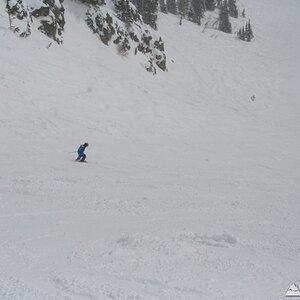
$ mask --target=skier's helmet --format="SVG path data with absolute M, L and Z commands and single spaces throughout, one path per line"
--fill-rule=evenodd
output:
M 88 145 L 88 143 L 84 143 L 84 147 L 87 147 Z

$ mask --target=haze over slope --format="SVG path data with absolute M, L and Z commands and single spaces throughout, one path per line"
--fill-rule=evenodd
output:
M 0 266 L 0 299 L 281 299 L 292 282 L 300 283 L 299 199 L 300 185 L 299 137 L 300 127 L 299 53 L 300 2 L 296 0 L 283 1 L 249 0 L 243 2 L 254 28 L 255 40 L 251 43 L 240 42 L 231 35 L 199 27 L 188 22 L 178 27 L 178 19 L 170 15 L 160 15 L 159 28 L 165 42 L 168 61 L 168 72 L 159 72 L 156 77 L 146 72 L 138 60 L 130 56 L 122 57 L 101 43 L 88 29 L 82 17 L 82 10 L 74 2 L 65 0 L 66 23 L 64 45 L 47 47 L 49 39 L 37 33 L 26 39 L 19 39 L 9 31 L 4 2 L 0 4 L 0 134 L 2 142 L 0 184 L 1 225 Z M 73 163 L 75 155 L 70 153 L 86 140 L 91 145 L 87 150 L 88 164 Z

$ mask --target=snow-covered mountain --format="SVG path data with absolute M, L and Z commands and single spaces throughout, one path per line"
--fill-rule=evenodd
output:
M 118 47 L 104 45 L 86 24 L 86 9 L 75 1 L 65 0 L 63 43 L 54 42 L 34 26 L 30 26 L 31 36 L 23 40 L 10 30 L 4 1 L 0 3 L 0 134 L 2 143 L 0 161 L 1 168 L 0 179 L 1 234 L 0 255 L 0 300 L 29 299 L 282 299 L 291 283 L 299 284 L 300 259 L 299 214 L 300 171 L 299 64 L 299 16 L 300 2 L 296 0 L 281 1 L 245 0 L 239 2 L 240 8 L 245 8 L 255 31 L 255 40 L 250 43 L 239 41 L 234 34 L 226 34 L 206 26 L 213 14 L 200 27 L 185 20 L 181 27 L 177 16 L 159 14 L 157 37 L 164 41 L 167 73 L 157 68 L 156 76 L 144 70 L 145 56 L 129 52 L 126 56 L 118 54 Z M 83 142 L 88 142 L 87 164 L 75 163 L 75 151 Z M 239 21 L 235 21 L 234 31 L 239 30 Z
M 133 4 L 128 2 L 128 10 L 130 10 L 130 14 L 128 18 L 122 17 L 115 6 L 116 4 L 111 0 L 105 1 L 95 1 L 99 4 L 89 5 L 84 1 L 75 1 L 71 3 L 71 6 L 81 12 L 80 17 L 87 25 L 93 33 L 97 35 L 102 42 L 107 46 L 112 45 L 117 49 L 120 55 L 127 56 L 131 50 L 135 56 L 139 54 L 143 58 L 145 69 L 156 75 L 156 66 L 166 72 L 166 56 L 164 53 L 164 43 L 158 33 L 143 21 L 143 18 L 137 9 Z M 62 44 L 64 40 L 64 33 L 66 23 L 65 16 L 65 7 L 62 0 L 7 0 L 6 10 L 9 23 L 9 28 L 20 37 L 27 38 L 31 36 L 33 30 L 43 33 L 58 44 Z M 81 39 L 82 32 L 78 32 L 77 38 Z M 72 21 L 66 27 L 72 26 Z M 67 6 L 68 11 L 73 9 Z M 52 41 L 47 47 L 51 47 Z

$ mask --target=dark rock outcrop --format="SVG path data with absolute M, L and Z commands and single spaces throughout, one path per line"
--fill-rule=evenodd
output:
M 132 20 L 132 23 L 124 23 L 114 15 L 108 12 L 105 6 L 91 6 L 87 12 L 86 23 L 93 32 L 98 35 L 100 39 L 105 45 L 116 44 L 120 53 L 125 54 L 132 50 L 135 54 L 142 53 L 145 57 L 146 64 L 145 69 L 156 74 L 156 66 L 165 71 L 167 70 L 166 63 L 166 56 L 164 52 L 164 44 L 161 37 L 157 38 L 157 32 L 155 31 L 147 25 L 143 23 L 141 15 L 138 17 Z M 134 11 L 135 15 L 138 12 Z
M 7 11 L 9 16 L 10 24 L 11 29 L 22 37 L 26 37 L 30 35 L 31 31 L 31 27 L 35 27 L 49 37 L 55 41 L 60 45 L 63 41 L 63 32 L 65 23 L 64 14 L 64 8 L 62 4 L 63 0 L 45 0 L 36 2 L 36 7 L 27 6 L 23 0 L 7 0 Z

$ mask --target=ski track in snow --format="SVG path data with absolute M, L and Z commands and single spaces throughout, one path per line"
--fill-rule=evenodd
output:
M 81 7 L 70 1 L 65 1 L 66 13 L 65 41 L 62 46 L 53 45 L 47 50 L 48 38 L 35 31 L 29 39 L 19 39 L 7 29 L 8 23 L 5 13 L 0 13 L 0 131 L 1 137 L 0 212 L 0 300 L 61 299 L 65 300 L 104 299 L 256 299 L 283 299 L 285 292 L 293 282 L 300 283 L 299 192 L 300 183 L 299 136 L 299 62 L 299 0 L 289 0 L 287 5 L 281 1 L 244 0 L 239 3 L 250 17 L 256 39 L 251 43 L 240 42 L 232 35 L 198 27 L 188 22 L 178 27 L 179 18 L 169 15 L 160 17 L 159 28 L 165 42 L 169 71 L 155 76 L 144 71 L 139 58 L 118 56 L 114 50 L 100 43 L 84 24 Z M 74 163 L 76 147 L 86 140 L 90 145 L 87 150 L 87 164 Z M 0 3 L 0 11 L 5 12 L 5 3 Z

